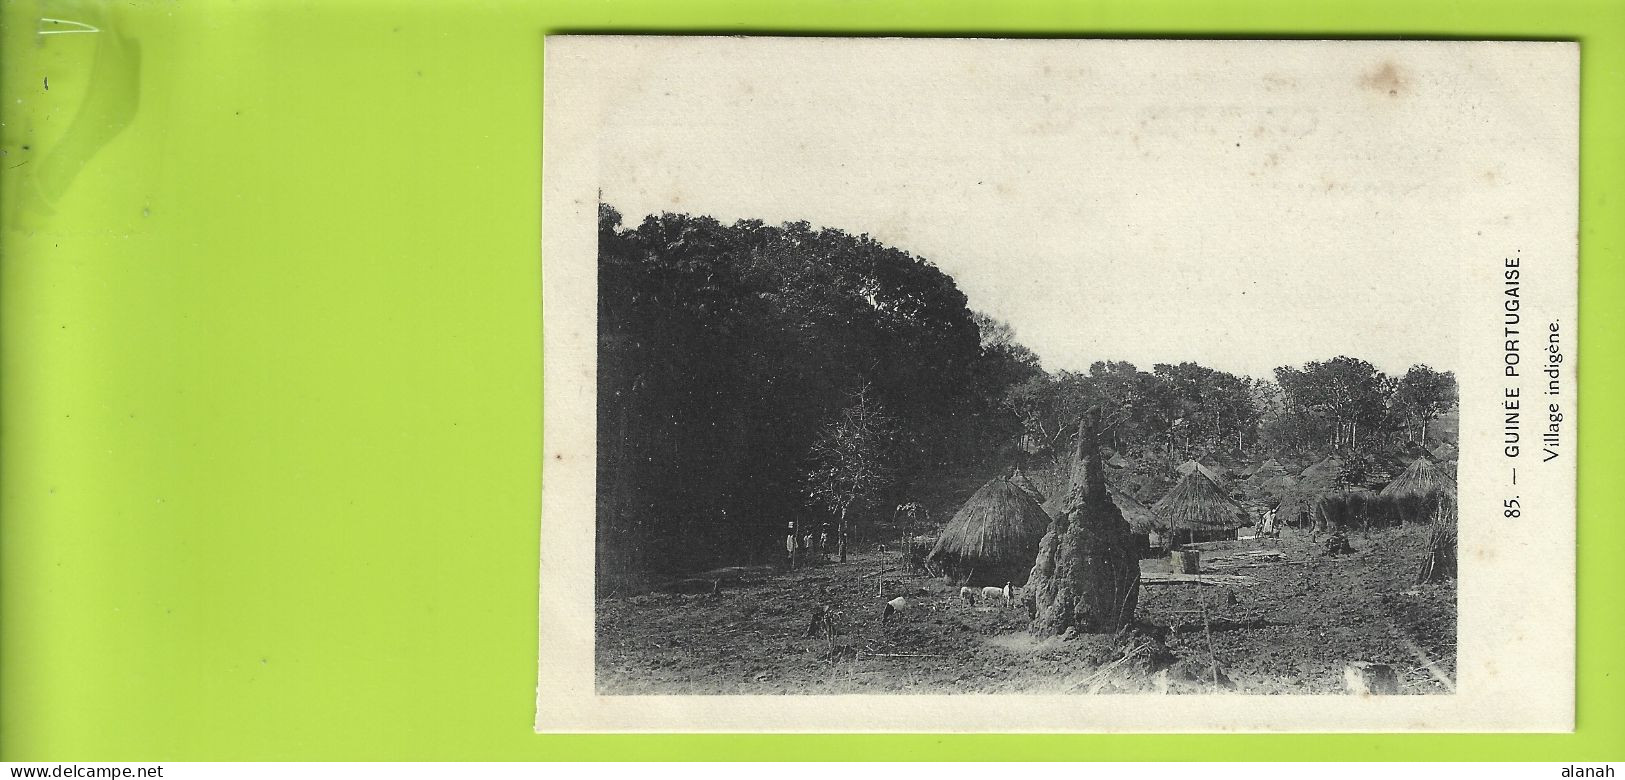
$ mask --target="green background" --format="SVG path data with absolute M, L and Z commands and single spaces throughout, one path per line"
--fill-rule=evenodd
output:
M 1027 759 L 1622 759 L 1625 707 L 1621 670 L 1621 405 L 1609 390 L 1620 373 L 1621 199 L 1625 8 L 1620 2 L 1496 3 L 1375 2 L 1352 6 L 1297 2 L 736 2 L 430 3 L 401 0 L 98 3 L 20 0 L 3 4 L 3 257 L 0 280 L 0 757 L 11 760 L 808 758 Z M 541 420 L 539 219 L 542 35 L 587 30 L 956 34 L 1541 37 L 1583 41 L 1582 336 L 1579 731 L 1573 735 L 1030 736 L 539 736 L 532 734 Z M 95 19 L 103 33 L 36 36 L 37 17 Z

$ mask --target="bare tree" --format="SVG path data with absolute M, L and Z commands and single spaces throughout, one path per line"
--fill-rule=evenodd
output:
M 893 423 L 873 398 L 871 389 L 866 382 L 853 393 L 850 403 L 829 422 L 811 446 L 806 484 L 809 497 L 838 517 L 838 555 L 841 562 L 847 561 L 850 513 L 855 503 L 873 497 L 891 483 L 893 477 L 892 458 Z

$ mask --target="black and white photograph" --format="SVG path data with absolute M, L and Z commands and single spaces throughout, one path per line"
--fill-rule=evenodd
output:
M 1572 725 L 1573 401 L 1575 50 L 1567 44 L 1281 41 L 1079 41 L 550 37 L 543 254 L 546 385 L 539 730 L 1171 730 L 1551 729 Z M 1535 690 L 1494 713 L 1481 703 Z

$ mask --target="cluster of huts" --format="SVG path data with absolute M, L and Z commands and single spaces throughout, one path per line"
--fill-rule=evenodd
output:
M 1149 506 L 1126 487 L 1131 464 L 1117 453 L 1107 459 L 1107 492 L 1147 556 L 1184 544 L 1236 538 L 1242 529 L 1258 527 L 1266 514 L 1282 525 L 1331 529 L 1355 528 L 1404 522 L 1430 522 L 1446 514 L 1454 520 L 1456 487 L 1450 472 L 1436 461 L 1441 452 L 1416 457 L 1376 491 L 1367 480 L 1350 479 L 1349 469 L 1334 455 L 1294 473 L 1274 458 L 1230 472 L 1217 464 L 1188 461 L 1173 470 L 1172 482 Z M 1072 483 L 1082 479 L 1082 463 L 1075 464 L 1065 483 L 1047 497 L 1033 479 L 1019 469 L 988 481 L 968 499 L 943 530 L 926 560 L 935 570 L 962 584 L 1024 583 L 1051 519 L 1063 513 Z

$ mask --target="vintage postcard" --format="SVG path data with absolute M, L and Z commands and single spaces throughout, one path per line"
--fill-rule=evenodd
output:
M 1574 728 L 1574 642 L 1578 45 L 1556 42 L 869 39 L 551 36 L 545 43 L 543 271 L 545 391 L 537 730 L 551 732 L 882 732 L 1565 731 Z

